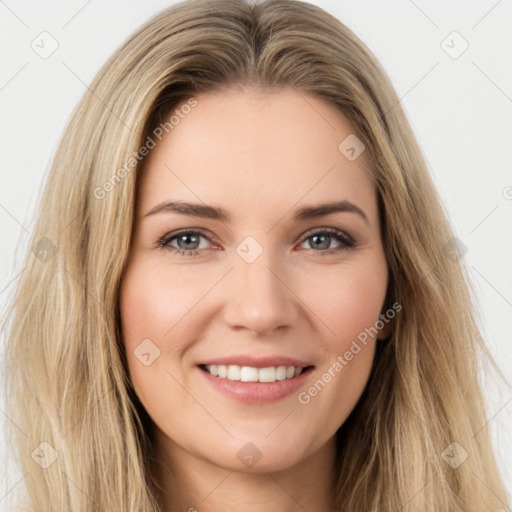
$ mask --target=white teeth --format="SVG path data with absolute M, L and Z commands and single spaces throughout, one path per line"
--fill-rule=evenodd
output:
M 276 380 L 276 368 L 274 367 L 270 367 L 266 368 L 262 368 L 258 370 L 259 376 L 259 381 L 262 382 L 275 382 Z
M 287 367 L 285 366 L 278 366 L 276 369 L 276 379 L 279 380 L 285 380 L 287 377 Z
M 259 374 L 258 369 L 250 367 L 241 367 L 240 370 L 240 380 L 243 382 L 258 382 L 259 378 Z
M 227 379 L 230 380 L 235 381 L 240 380 L 240 375 L 241 371 L 239 366 L 232 365 L 228 365 L 230 366 L 227 366 Z
M 285 366 L 258 368 L 234 365 L 205 365 L 205 369 L 212 375 L 234 381 L 251 382 L 263 382 L 270 383 L 279 380 L 283 380 L 296 377 L 302 373 L 303 367 Z

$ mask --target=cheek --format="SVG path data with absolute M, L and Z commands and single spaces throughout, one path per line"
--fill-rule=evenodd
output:
M 327 333 L 324 340 L 328 352 L 335 352 L 342 353 L 350 347 L 352 341 L 359 337 L 364 339 L 364 333 L 368 334 L 368 342 L 372 337 L 367 332 L 374 333 L 372 329 L 378 320 L 384 300 L 387 286 L 387 274 L 385 266 L 377 261 L 371 264 L 354 266 L 348 265 L 337 272 L 330 272 L 326 278 L 318 281 L 314 288 L 309 284 L 309 293 L 303 293 L 308 298 L 305 300 L 325 327 L 323 331 Z
M 167 403 L 171 388 L 174 398 L 181 396 L 182 391 L 172 376 L 176 376 L 180 382 L 184 380 L 179 367 L 181 363 L 187 364 L 187 348 L 203 326 L 197 314 L 207 293 L 222 276 L 222 272 L 186 272 L 178 264 L 173 267 L 166 262 L 158 262 L 144 261 L 135 257 L 130 263 L 122 279 L 119 301 L 123 343 L 126 354 L 130 379 L 139 398 L 149 412 L 162 411 L 162 404 Z
M 172 330 L 187 313 L 197 294 L 197 288 L 193 286 L 183 286 L 178 277 L 170 279 L 160 266 L 142 265 L 135 259 L 129 266 L 122 280 L 119 301 L 123 344 L 125 349 L 131 381 L 137 394 L 145 406 L 150 406 L 153 401 L 158 398 L 158 391 L 161 387 L 163 373 L 179 344 L 172 335 L 180 329 Z M 173 342 L 169 343 L 170 338 Z
M 317 417 L 328 417 L 334 428 L 344 422 L 361 396 L 370 374 L 376 347 L 376 326 L 385 297 L 387 282 L 387 273 L 385 265 L 379 259 L 368 264 L 341 268 L 336 274 L 331 272 L 324 286 L 316 286 L 309 294 L 306 303 L 313 305 L 312 309 L 325 327 L 322 331 L 325 335 L 320 342 L 325 355 L 315 381 L 299 395 L 298 400 L 308 410 L 314 409 Z
M 122 324 L 125 335 L 125 344 L 127 349 L 146 338 L 152 339 L 158 346 L 162 347 L 172 338 L 176 341 L 175 334 L 180 331 L 179 327 L 180 322 L 186 320 L 186 316 L 204 295 L 212 284 L 199 273 L 180 271 L 178 266 L 174 271 L 170 272 L 168 267 L 160 265 L 140 265 L 136 263 L 129 267 L 123 279 L 120 294 L 120 305 Z

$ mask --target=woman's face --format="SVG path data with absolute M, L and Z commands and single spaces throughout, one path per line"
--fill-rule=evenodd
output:
M 198 95 L 196 106 L 181 109 L 179 119 L 148 155 L 138 188 L 133 243 L 122 282 L 120 300 L 123 335 L 131 380 L 141 402 L 156 425 L 159 442 L 166 447 L 236 471 L 287 469 L 326 446 L 354 408 L 368 380 L 377 341 L 388 333 L 371 330 L 383 309 L 388 275 L 380 233 L 376 191 L 364 167 L 365 157 L 345 117 L 318 98 L 286 88 L 264 95 L 257 91 L 232 89 L 216 94 Z M 339 209 L 319 207 L 338 202 Z

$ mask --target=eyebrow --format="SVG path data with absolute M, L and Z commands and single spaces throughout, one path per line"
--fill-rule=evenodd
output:
M 203 204 L 178 201 L 167 201 L 157 205 L 143 216 L 146 217 L 161 213 L 177 213 L 197 217 L 210 219 L 228 223 L 232 220 L 230 214 L 221 208 Z M 301 221 L 340 212 L 348 212 L 358 214 L 368 225 L 370 221 L 364 211 L 356 205 L 347 200 L 325 203 L 314 206 L 308 206 L 295 210 L 294 221 Z

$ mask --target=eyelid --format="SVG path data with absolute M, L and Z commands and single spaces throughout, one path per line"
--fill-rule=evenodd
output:
M 192 233 L 196 233 L 200 235 L 211 243 L 217 245 L 221 245 L 221 243 L 215 235 L 208 231 L 202 228 L 196 228 L 184 228 L 169 232 L 165 234 L 157 240 L 156 245 L 158 247 L 163 248 L 167 247 L 163 244 L 168 244 L 170 241 L 183 234 Z M 174 248 L 176 247 L 170 246 L 177 250 L 183 250 L 185 249 Z M 189 251 L 197 251 L 197 249 L 193 249 Z
M 311 228 L 300 236 L 300 240 L 302 241 L 317 233 L 325 233 L 335 235 L 340 237 L 346 239 L 346 242 L 351 244 L 356 245 L 356 240 L 346 232 L 340 229 L 332 227 L 324 226 L 319 227 Z

